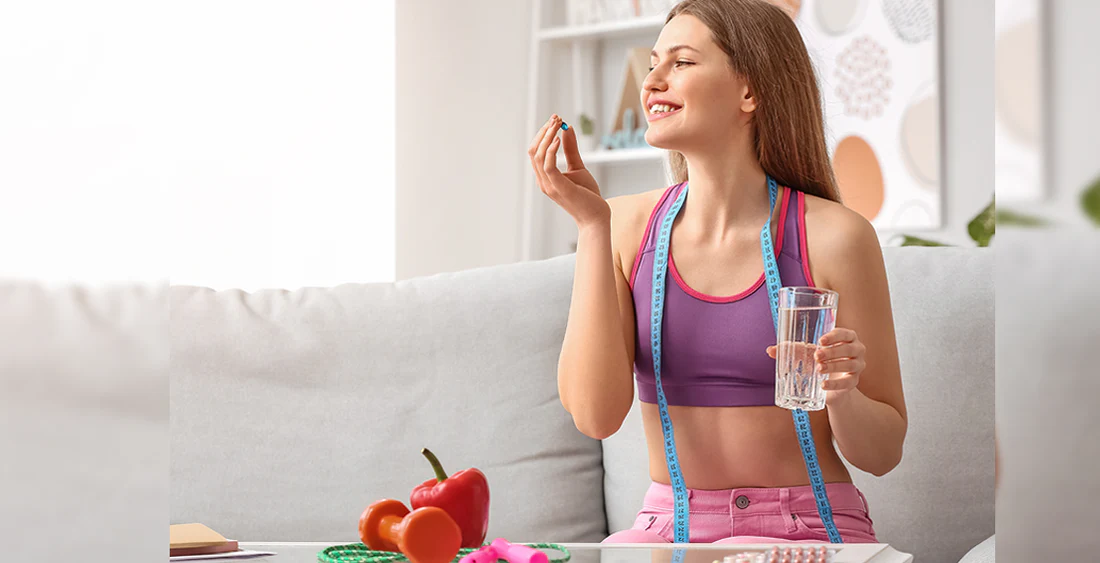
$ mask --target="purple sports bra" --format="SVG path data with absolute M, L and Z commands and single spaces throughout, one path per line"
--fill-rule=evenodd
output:
M 763 271 L 755 284 L 737 295 L 722 297 L 706 295 L 691 289 L 680 276 L 670 249 L 662 339 L 662 384 L 669 405 L 694 406 L 749 406 L 774 405 L 775 361 L 767 355 L 766 348 L 775 344 L 776 338 Z M 677 184 L 668 188 L 651 214 L 630 278 L 636 322 L 634 369 L 640 401 L 657 403 L 650 334 L 652 291 L 653 259 L 660 224 L 685 184 Z M 782 187 L 780 224 L 774 243 L 782 286 L 814 286 L 805 257 L 804 193 Z

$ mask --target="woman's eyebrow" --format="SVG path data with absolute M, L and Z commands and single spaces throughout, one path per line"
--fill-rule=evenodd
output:
M 671 47 L 666 50 L 666 53 L 671 55 L 671 54 L 680 50 L 689 50 L 694 51 L 697 53 L 701 53 L 699 50 L 687 45 L 680 44 L 682 45 L 676 45 Z M 651 51 L 651 56 L 654 57 L 660 56 L 656 50 Z

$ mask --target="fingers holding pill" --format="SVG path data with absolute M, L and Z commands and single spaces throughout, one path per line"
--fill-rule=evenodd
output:
M 603 198 L 596 180 L 585 167 L 578 149 L 575 128 L 566 123 L 559 115 L 553 114 L 537 133 L 527 150 L 541 191 L 573 217 L 579 226 L 595 222 L 606 222 L 610 220 L 610 207 Z M 566 171 L 559 169 L 558 160 L 559 149 L 564 152 Z

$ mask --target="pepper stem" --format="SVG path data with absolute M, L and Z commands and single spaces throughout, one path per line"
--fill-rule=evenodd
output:
M 448 477 L 437 457 L 432 452 L 426 448 L 423 448 L 421 452 L 429 461 L 436 475 L 437 480 L 440 482 L 446 481 Z

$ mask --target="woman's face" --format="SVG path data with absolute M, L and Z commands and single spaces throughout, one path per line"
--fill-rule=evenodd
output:
M 746 82 L 734 73 L 725 52 L 713 41 L 711 30 L 693 15 L 678 15 L 665 25 L 655 45 L 651 60 L 652 69 L 643 83 L 641 99 L 648 123 L 645 137 L 648 144 L 658 148 L 687 152 L 696 147 L 705 147 L 727 142 L 744 133 L 751 113 L 755 108 L 755 102 L 748 90 Z

